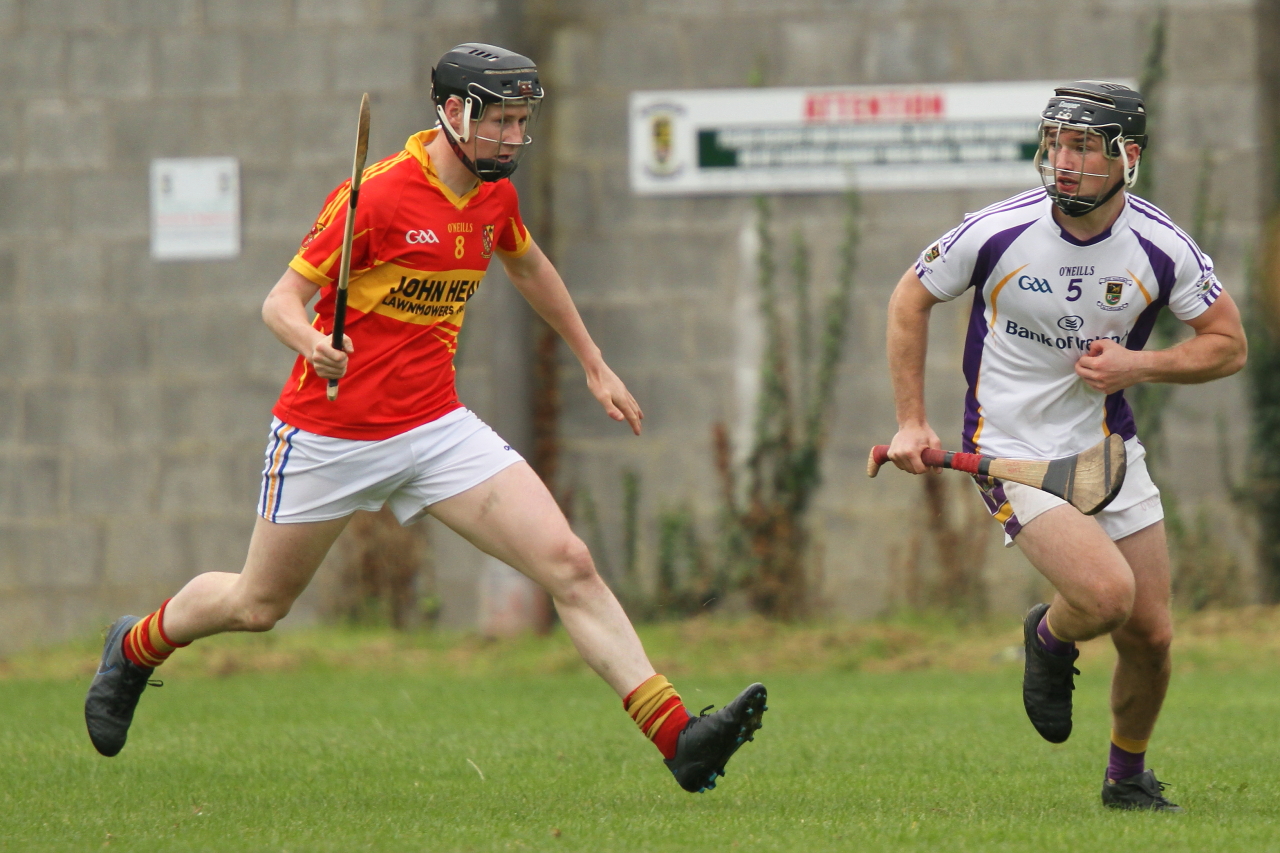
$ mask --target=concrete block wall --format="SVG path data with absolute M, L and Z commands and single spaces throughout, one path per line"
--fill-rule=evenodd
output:
M 621 472 L 627 467 L 643 473 L 641 564 L 653 566 L 658 512 L 684 503 L 695 507 L 708 539 L 713 539 L 717 502 L 709 424 L 722 419 L 746 439 L 753 415 L 750 378 L 751 313 L 731 310 L 756 299 L 752 254 L 739 248 L 755 220 L 747 198 L 637 198 L 628 190 L 625 147 L 627 95 L 635 89 L 784 86 L 1139 77 L 1158 11 L 1167 10 L 1167 74 L 1158 97 L 1156 202 L 1189 227 L 1202 161 L 1213 163 L 1209 203 L 1222 217 L 1216 257 L 1220 277 L 1243 302 L 1247 257 L 1258 227 L 1255 11 L 1251 2 L 962 2 L 951 0 L 885 4 L 721 1 L 577 3 L 570 21 L 551 35 L 550 98 L 554 98 L 556 251 L 590 327 L 647 412 L 645 437 L 637 440 L 601 420 L 570 362 L 564 372 L 566 480 L 593 493 L 608 531 L 621 528 Z M 861 198 L 863 240 L 848 354 L 841 369 L 822 492 L 813 515 L 821 606 L 833 615 L 865 618 L 900 602 L 902 562 L 924 521 L 919 483 L 892 471 L 873 482 L 864 476 L 867 448 L 892 436 L 895 425 L 884 354 L 885 305 L 893 285 L 922 249 L 971 211 L 1011 194 L 1012 190 L 868 193 Z M 1173 461 L 1167 476 L 1186 513 L 1208 512 L 1248 572 L 1253 554 L 1225 494 L 1216 451 L 1221 412 L 1244 411 L 1243 381 L 1235 379 L 1177 391 L 1167 419 Z M 958 444 L 963 388 L 959 365 L 968 300 L 935 310 L 926 398 L 933 423 L 948 445 Z M 843 204 L 837 196 L 803 195 L 772 200 L 779 247 L 799 228 L 814 249 L 816 283 L 832 282 Z M 1005 550 L 992 524 L 987 574 L 993 608 L 1015 613 L 1040 593 L 1038 579 L 1016 549 Z M 1230 447 L 1246 446 L 1248 419 L 1232 416 L 1224 424 Z M 959 514 L 977 498 L 954 483 Z M 605 547 L 620 550 L 617 533 Z
M 199 571 L 239 571 L 251 532 L 270 407 L 292 363 L 290 356 L 258 319 L 261 301 L 289 260 L 331 188 L 349 175 L 359 93 L 374 97 L 370 161 L 395 153 L 410 134 L 434 123 L 427 98 L 430 66 L 451 45 L 476 38 L 503 41 L 512 4 L 347 0 L 8 0 L 0 3 L 0 329 L 9 367 L 0 373 L 0 654 L 29 638 L 52 639 L 86 633 L 123 611 L 146 612 Z M 148 168 L 153 157 L 235 155 L 241 166 L 243 248 L 239 259 L 214 262 L 155 262 L 149 257 Z M 319 597 L 301 603 L 304 619 Z
M 1247 251 L 1257 226 L 1256 60 L 1252 0 L 1134 0 L 1122 4 L 1071 0 L 937 0 L 866 4 L 778 0 L 230 0 L 0 0 L 0 340 L 6 341 L 7 370 L 0 371 L 0 654 L 23 638 L 80 635 L 120 612 L 148 610 L 198 571 L 238 571 L 249 538 L 269 409 L 292 359 L 258 321 L 259 307 L 330 189 L 349 174 L 352 120 L 361 90 L 374 96 L 371 159 L 393 154 L 410 134 L 433 123 L 427 97 L 430 64 L 453 43 L 481 39 L 525 49 L 541 63 L 550 95 L 536 145 L 517 178 L 534 233 L 558 262 L 595 336 L 647 411 L 645 436 L 637 439 L 602 414 L 566 353 L 562 378 L 563 486 L 593 495 L 604 526 L 602 564 L 619 566 L 622 470 L 642 473 L 642 565 L 654 565 L 659 511 L 689 505 L 709 532 L 716 508 L 709 427 L 722 420 L 742 439 L 752 419 L 751 389 L 758 346 L 749 198 L 639 199 L 626 182 L 627 95 L 632 89 L 969 81 L 1137 75 L 1158 7 L 1169 8 L 1169 73 L 1163 91 L 1157 202 L 1186 222 L 1206 149 L 1215 162 L 1212 198 L 1224 210 L 1219 266 L 1228 288 L 1240 297 Z M 963 215 L 1002 196 L 985 191 L 866 194 L 861 222 L 864 236 L 849 353 L 841 370 L 826 482 L 814 514 L 823 599 L 836 616 L 866 617 L 893 605 L 899 567 L 919 520 L 918 484 L 891 473 L 870 484 L 862 473 L 867 446 L 890 436 L 894 422 L 883 356 L 883 313 L 890 287 L 918 251 Z M 241 162 L 243 251 L 235 261 L 159 264 L 149 258 L 147 171 L 153 157 L 233 155 Z M 472 305 L 458 363 L 462 398 L 527 451 L 530 330 L 520 300 L 494 274 Z M 1179 459 L 1176 487 L 1202 506 L 1223 503 L 1215 474 L 1216 412 L 1242 410 L 1240 382 L 1178 391 L 1169 428 Z M 799 227 L 814 247 L 815 282 L 831 281 L 843 203 L 835 196 L 783 196 L 772 201 L 780 246 Z M 942 310 L 933 330 L 929 404 L 940 433 L 958 432 L 962 310 Z M 436 530 L 436 560 L 446 625 L 475 624 L 482 564 L 469 546 Z M 1032 593 L 1028 567 L 992 538 L 991 580 L 997 606 L 1013 611 Z M 1242 445 L 1245 418 L 1227 423 L 1231 443 Z

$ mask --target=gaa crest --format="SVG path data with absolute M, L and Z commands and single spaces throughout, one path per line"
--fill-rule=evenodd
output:
M 482 250 L 481 257 L 487 259 L 492 257 L 494 237 L 495 226 L 491 224 L 487 224 L 482 227 L 481 237 L 482 235 Z
M 1104 287 L 1103 300 L 1097 302 L 1098 307 L 1110 311 L 1120 311 L 1129 307 L 1129 302 L 1122 302 L 1125 294 L 1126 286 L 1133 283 L 1130 279 L 1118 276 L 1104 277 L 1099 280 Z
M 937 259 L 940 255 L 940 247 L 939 243 L 935 243 L 927 249 L 923 257 L 925 263 L 930 263 Z

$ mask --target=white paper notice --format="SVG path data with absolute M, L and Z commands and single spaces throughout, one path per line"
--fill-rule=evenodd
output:
M 233 258 L 240 254 L 240 200 L 238 159 L 233 157 L 156 159 L 152 161 L 150 175 L 151 225 L 151 256 L 158 260 L 185 260 Z

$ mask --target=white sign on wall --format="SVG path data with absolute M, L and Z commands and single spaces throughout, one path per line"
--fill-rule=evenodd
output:
M 837 192 L 847 190 L 931 189 L 1035 185 L 1040 181 L 1032 166 L 1040 115 L 1058 82 L 1031 82 L 890 86 L 648 91 L 632 93 L 630 103 L 630 173 L 632 190 L 641 195 L 718 194 L 773 192 Z
M 240 199 L 238 159 L 233 157 L 154 159 L 150 169 L 151 255 L 156 260 L 186 260 L 232 258 L 240 254 Z

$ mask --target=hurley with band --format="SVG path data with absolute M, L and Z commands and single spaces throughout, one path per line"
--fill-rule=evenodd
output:
M 983 497 L 1006 536 L 1055 587 L 1053 602 L 1032 607 L 1023 625 L 1026 656 L 1022 698 L 1031 721 L 1043 738 L 1058 744 L 1071 735 L 1076 643 L 1109 633 L 1118 653 L 1111 691 L 1111 743 L 1101 802 L 1115 808 L 1177 811 L 1144 759 L 1170 679 L 1170 568 L 1160 496 L 1148 473 L 1124 389 L 1141 382 L 1201 383 L 1233 374 L 1246 362 L 1246 342 L 1237 307 L 1216 278 L 1211 259 L 1155 205 L 1131 194 L 1148 136 L 1142 95 L 1121 84 L 1084 80 L 1057 89 L 1042 114 L 1036 164 L 1044 184 L 970 215 L 925 251 L 899 281 L 889 304 L 888 353 L 899 427 L 888 454 L 901 469 L 923 474 L 922 450 L 942 446 L 926 419 L 923 385 L 928 323 L 933 306 L 973 291 L 962 367 L 967 381 L 962 439 L 965 451 L 1012 458 L 1053 459 L 1077 454 L 1115 433 L 1126 441 L 1128 473 L 1118 496 L 1097 515 L 1088 516 L 1050 494 L 1016 483 L 980 478 Z M 1144 351 L 1159 311 L 1166 309 L 1192 329 L 1193 337 L 1164 351 Z
M 535 64 L 525 56 L 486 44 L 461 44 L 444 55 L 431 75 L 438 127 L 413 135 L 403 150 L 363 170 L 351 249 L 345 337 L 341 350 L 332 345 L 336 280 L 341 265 L 350 181 L 333 190 L 288 268 L 266 298 L 262 314 L 269 329 L 299 356 L 273 410 L 256 523 L 243 571 L 200 574 L 147 617 L 123 616 L 112 626 L 84 707 L 93 746 L 109 757 L 122 750 L 139 699 L 152 673 L 175 650 L 203 637 L 230 631 L 268 631 L 288 612 L 355 511 L 389 506 L 403 525 L 431 514 L 485 552 L 523 572 L 549 592 L 566 631 L 587 663 L 622 698 L 624 709 L 659 750 L 680 786 L 693 793 L 714 787 L 731 755 L 759 729 L 766 699 L 765 686 L 755 683 L 714 714 L 692 717 L 668 680 L 655 672 L 630 622 L 542 481 L 517 452 L 457 399 L 453 358 L 468 302 L 496 256 L 518 291 L 563 339 L 583 366 L 589 390 L 609 416 L 641 434 L 642 411 L 587 332 L 562 278 L 525 229 L 510 176 L 526 148 L 543 92 Z M 333 403 L 325 397 L 328 381 L 341 378 L 342 393 Z M 318 294 L 313 318 L 306 308 Z

